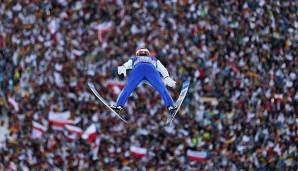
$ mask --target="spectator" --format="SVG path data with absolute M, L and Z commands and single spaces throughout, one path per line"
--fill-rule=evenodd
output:
M 0 150 L 0 168 L 7 170 L 40 170 L 44 169 L 69 170 L 76 168 L 80 170 L 129 170 L 138 168 L 140 170 L 189 170 L 193 169 L 214 170 L 297 170 L 298 117 L 298 57 L 298 3 L 294 1 L 253 1 L 241 2 L 236 0 L 195 2 L 191 0 L 181 1 L 143 1 L 139 2 L 117 0 L 113 1 L 39 1 L 5 1 L 0 4 L 0 15 L 2 19 L 0 25 L 0 52 L 1 114 L 8 113 L 10 133 L 6 140 L 5 147 Z M 88 79 L 94 80 L 101 89 L 100 93 L 108 100 L 115 100 L 116 96 L 106 85 L 109 80 L 120 80 L 115 75 L 115 67 L 129 58 L 138 46 L 147 46 L 163 62 L 180 85 L 182 79 L 191 78 L 192 86 L 174 124 L 175 128 L 163 127 L 166 112 L 157 93 L 147 86 L 140 86 L 129 100 L 127 108 L 131 124 L 125 125 L 109 113 L 104 106 L 98 104 L 87 88 L 86 83 Z M 58 111 L 70 110 L 73 118 L 79 118 L 77 126 L 85 128 L 92 123 L 96 124 L 100 140 L 97 159 L 92 157 L 92 146 L 81 139 L 68 143 L 65 133 L 49 129 L 42 139 L 35 139 L 30 136 L 33 120 L 48 125 L 48 113 L 54 109 Z M 187 149 L 208 151 L 210 155 L 207 163 L 189 162 L 184 155 Z M 129 155 L 129 148 L 132 144 L 147 148 L 148 156 L 144 159 L 135 159 Z M 16 102 L 19 108 L 14 108 L 9 98 Z M 172 89 L 173 96 L 177 97 L 177 90 Z

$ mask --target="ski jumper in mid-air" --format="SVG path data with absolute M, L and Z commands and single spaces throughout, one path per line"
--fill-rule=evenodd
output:
M 126 85 L 118 97 L 116 104 L 110 107 L 117 112 L 121 112 L 127 100 L 130 95 L 139 84 L 143 81 L 147 81 L 154 89 L 158 91 L 162 98 L 165 104 L 169 111 L 170 115 L 175 112 L 177 108 L 174 103 L 172 98 L 167 90 L 166 85 L 171 87 L 175 87 L 176 83 L 169 75 L 168 71 L 163 65 L 157 58 L 153 56 L 148 56 L 151 54 L 147 48 L 139 48 L 136 52 L 136 56 L 132 56 L 128 61 L 121 66 L 118 66 L 118 74 L 126 76 L 127 70 L 132 69 L 128 77 L 127 83 Z

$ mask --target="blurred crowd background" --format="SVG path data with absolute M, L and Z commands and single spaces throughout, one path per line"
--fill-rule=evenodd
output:
M 0 4 L 0 85 L 0 126 L 7 129 L 7 134 L 2 135 L 0 151 L 0 170 L 233 170 L 298 170 L 298 156 L 297 152 L 298 132 L 298 2 L 289 0 L 219 0 L 207 1 L 185 0 L 132 1 L 114 0 L 101 1 L 81 0 L 42 0 L 2 0 Z M 183 80 L 191 79 L 191 87 L 174 123 L 174 127 L 164 127 L 167 111 L 159 95 L 149 85 L 140 85 L 125 106 L 130 118 L 130 124 L 126 125 L 110 113 L 106 107 L 96 100 L 87 87 L 87 81 L 92 80 L 96 85 L 101 95 L 109 101 L 115 101 L 125 80 L 117 75 L 117 66 L 123 64 L 141 45 L 146 47 L 165 65 L 173 79 L 177 81 L 177 88 L 168 88 L 173 97 L 177 98 Z M 99 147 L 95 155 L 91 144 L 80 138 L 72 142 L 68 141 L 64 131 L 53 130 L 48 121 L 48 115 L 50 111 L 62 112 L 71 111 L 71 119 L 76 120 L 75 125 L 84 129 L 92 123 L 96 125 Z M 185 153 L 188 149 L 208 152 L 207 162 L 189 161 Z M 135 158 L 128 153 L 131 145 L 147 148 L 148 154 L 143 159 Z M 31 137 L 33 120 L 49 128 L 40 138 Z

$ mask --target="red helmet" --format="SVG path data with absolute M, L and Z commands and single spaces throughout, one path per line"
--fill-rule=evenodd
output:
M 150 53 L 148 49 L 146 48 L 138 48 L 136 52 L 136 56 L 149 56 Z

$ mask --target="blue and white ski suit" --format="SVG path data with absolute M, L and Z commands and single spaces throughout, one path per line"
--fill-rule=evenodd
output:
M 130 74 L 129 74 L 127 83 L 126 85 L 120 94 L 117 100 L 117 106 L 124 106 L 127 100 L 130 95 L 139 84 L 144 80 L 148 82 L 152 85 L 154 89 L 158 91 L 165 103 L 167 107 L 175 105 L 165 85 L 162 80 L 161 75 L 164 79 L 165 78 L 169 76 L 168 72 L 166 69 L 156 57 L 150 56 L 132 56 L 123 66 L 127 69 L 132 69 Z

